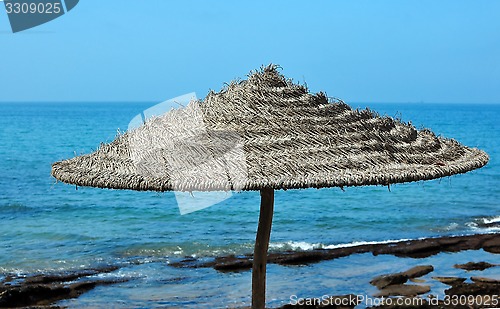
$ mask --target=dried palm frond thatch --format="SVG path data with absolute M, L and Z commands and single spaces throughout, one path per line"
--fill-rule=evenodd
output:
M 122 189 L 164 191 L 258 190 L 262 188 L 284 189 L 382 185 L 431 179 L 465 172 L 484 166 L 488 160 L 487 154 L 480 150 L 463 146 L 454 140 L 438 137 L 428 130 L 417 131 L 412 125 L 387 117 L 382 117 L 369 110 L 354 110 L 342 102 L 331 102 L 324 93 L 311 94 L 303 85 L 295 84 L 280 74 L 275 66 L 269 66 L 250 75 L 247 80 L 231 83 L 219 93 L 212 92 L 202 101 L 193 101 L 185 108 L 171 111 L 151 120 L 141 127 L 118 137 L 114 142 L 102 146 L 94 153 L 59 162 L 53 164 L 52 175 L 62 181 L 82 186 Z

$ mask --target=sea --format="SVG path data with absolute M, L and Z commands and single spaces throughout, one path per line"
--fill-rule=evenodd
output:
M 122 278 L 128 281 L 112 285 L 100 286 L 76 299 L 64 300 L 56 304 L 70 308 L 234 308 L 251 305 L 251 271 L 222 273 L 210 268 L 176 268 L 169 265 L 186 257 L 195 257 L 203 260 L 230 254 L 240 255 L 252 252 L 258 220 L 260 196 L 258 192 L 237 192 L 213 206 L 181 216 L 174 193 L 140 192 L 79 187 L 58 182 L 50 174 L 52 162 L 91 152 L 101 144 L 111 142 L 119 132 L 125 131 L 131 119 L 155 104 L 150 102 L 132 103 L 52 103 L 41 103 L 0 103 L 0 281 L 9 274 L 24 275 L 67 271 L 112 265 L 120 266 L 119 270 L 98 276 L 105 278 Z M 500 105 L 484 104 L 376 103 L 369 106 L 377 113 L 410 121 L 419 129 L 428 128 L 438 135 L 455 139 L 467 146 L 480 148 L 489 154 L 491 160 L 484 168 L 464 174 L 430 181 L 383 186 L 276 191 L 270 251 L 306 250 L 429 237 L 500 232 Z M 301 298 L 348 294 L 372 296 L 377 290 L 368 284 L 372 277 L 380 274 L 401 271 L 416 265 L 433 264 L 435 269 L 433 276 L 458 275 L 462 276 L 485 275 L 500 277 L 499 267 L 476 273 L 467 273 L 453 268 L 453 264 L 474 261 L 500 262 L 499 256 L 479 250 L 456 253 L 443 253 L 424 259 L 400 258 L 392 256 L 361 254 L 308 265 L 289 266 L 269 265 L 267 272 L 267 298 L 269 307 L 279 307 Z M 446 286 L 429 280 L 434 292 L 442 294 Z M 366 104 L 352 104 L 352 108 L 365 108 Z

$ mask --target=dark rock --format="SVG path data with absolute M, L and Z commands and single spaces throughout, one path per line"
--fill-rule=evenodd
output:
M 444 246 L 448 247 L 457 245 L 464 242 L 464 240 L 458 237 L 442 237 L 444 238 L 439 238 L 438 241 L 442 246 Z
M 432 279 L 434 279 L 443 283 L 451 286 L 463 283 L 466 279 L 467 278 L 455 277 L 432 277 Z
M 35 284 L 37 285 L 32 285 L 10 288 L 3 292 L 0 297 L 0 308 L 7 308 L 22 307 L 34 305 L 46 305 L 57 300 L 65 298 L 70 293 L 70 289 L 65 287 L 62 285 L 51 285 Z
M 484 237 L 470 237 L 465 240 L 467 241 L 463 243 L 461 247 L 461 250 L 477 250 L 482 248 L 482 244 L 488 239 L 490 239 L 491 235 L 487 235 Z
M 234 271 L 247 270 L 252 268 L 252 260 L 251 260 L 240 258 L 232 257 L 234 258 L 226 258 L 216 259 L 216 262 L 213 268 L 219 271 Z
M 67 307 L 56 306 L 50 305 L 39 305 L 41 306 L 36 306 L 22 307 L 22 309 L 67 309 Z
M 38 307 L 44 307 L 49 308 L 51 304 L 62 299 L 75 298 L 99 285 L 108 284 L 112 284 L 125 281 L 125 279 L 117 279 L 99 280 L 89 277 L 100 273 L 111 272 L 119 267 L 111 266 L 103 268 L 83 270 L 58 274 L 37 275 L 28 277 L 19 277 L 11 276 L 9 284 L 2 284 L 0 287 L 0 308 L 6 308 L 27 307 L 31 308 Z
M 416 278 L 421 277 L 433 271 L 434 271 L 434 267 L 431 265 L 424 265 L 420 266 L 416 266 L 408 270 L 403 273 L 405 275 L 409 278 Z
M 405 283 L 410 279 L 412 279 L 423 276 L 433 271 L 434 269 L 432 265 L 424 265 L 420 266 L 416 266 L 406 271 L 392 274 L 387 274 L 376 277 L 369 282 L 373 285 L 379 289 L 383 289 L 388 286 L 393 285 L 397 285 Z
M 466 296 L 471 295 L 498 295 L 499 291 L 499 287 L 498 284 L 487 284 L 483 283 L 479 284 L 475 283 L 463 283 L 461 284 L 455 285 L 445 291 L 445 295 L 459 295 L 457 296 L 464 295 Z
M 158 281 L 158 282 L 168 284 L 174 283 L 178 283 L 186 280 L 189 277 L 172 277 L 174 278 L 163 279 Z
M 497 265 L 486 262 L 469 262 L 465 264 L 455 264 L 454 267 L 456 268 L 463 269 L 469 271 L 477 270 L 481 271 L 485 269 L 493 267 Z
M 215 262 L 206 263 L 202 263 L 197 259 L 193 257 L 187 257 L 177 262 L 173 262 L 169 264 L 168 265 L 172 267 L 179 268 L 197 268 L 201 266 L 202 267 L 213 267 L 214 263 Z
M 397 285 L 405 283 L 408 281 L 408 276 L 402 273 L 397 273 L 393 274 L 390 274 L 378 276 L 371 280 L 370 283 L 371 284 L 375 286 L 379 289 L 382 289 L 388 286 L 393 285 Z
M 408 297 L 420 295 L 426 293 L 430 292 L 430 286 L 399 284 L 401 285 L 391 285 L 384 288 L 379 291 L 375 296 L 376 297 L 402 296 Z
M 410 278 L 409 280 L 410 282 L 419 283 L 423 283 L 427 281 L 425 279 L 415 278 Z
M 31 306 L 50 305 L 50 304 L 63 299 L 75 298 L 99 285 L 112 284 L 120 282 L 123 282 L 123 279 L 119 280 L 84 281 L 67 285 L 67 284 L 54 283 L 48 284 L 31 284 L 13 287 L 6 290 L 0 295 L 0 308 L 10 308 Z
M 11 275 L 7 275 L 0 283 L 0 285 L 4 285 L 2 284 L 13 282 L 11 281 L 15 280 L 15 277 Z
M 99 273 L 90 271 L 83 273 L 79 272 L 60 274 L 46 274 L 48 275 L 41 274 L 26 278 L 24 282 L 26 284 L 47 284 L 57 282 L 62 282 L 73 281 L 84 276 L 88 276 L 97 274 Z
M 498 236 L 497 238 L 491 239 L 484 242 L 483 246 L 484 250 L 488 252 L 497 254 L 500 253 L 500 239 Z
M 500 246 L 496 247 L 486 247 L 483 249 L 487 252 L 496 254 L 500 254 Z
M 326 256 L 327 256 L 323 250 L 314 250 L 310 251 L 298 252 L 291 254 L 273 257 L 269 260 L 275 263 L 283 265 L 303 265 L 307 264 L 314 263 L 324 260 Z M 337 254 L 336 258 L 348 255 Z M 339 253 L 341 252 L 336 252 Z
M 438 241 L 432 240 L 427 240 L 420 242 L 414 242 L 406 246 L 401 246 L 398 251 L 393 254 L 400 257 L 423 258 L 431 256 L 436 254 L 440 252 L 441 246 Z
M 473 277 L 475 276 L 471 277 L 471 280 L 477 284 L 484 284 L 499 285 L 498 287 L 500 288 L 500 280 L 496 279 L 489 278 L 483 277 Z

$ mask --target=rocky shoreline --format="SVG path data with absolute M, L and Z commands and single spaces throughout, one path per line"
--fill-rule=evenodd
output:
M 58 301 L 77 297 L 97 286 L 123 282 L 128 279 L 110 277 L 105 279 L 97 275 L 114 272 L 120 268 L 117 266 L 103 266 L 105 267 L 59 273 L 39 274 L 30 276 L 6 275 L 0 283 L 0 308 L 60 308 L 53 305 Z M 500 254 L 500 234 L 480 234 L 474 235 L 432 238 L 376 244 L 368 244 L 355 246 L 297 252 L 289 251 L 269 254 L 268 262 L 283 265 L 305 265 L 361 253 L 371 253 L 375 255 L 388 254 L 400 257 L 423 258 L 443 252 L 457 252 L 465 250 L 483 250 L 496 254 Z M 370 283 L 379 289 L 379 293 L 372 296 L 382 298 L 394 297 L 410 299 L 429 292 L 430 288 L 419 278 L 434 271 L 433 265 L 422 265 L 393 274 L 384 274 L 372 279 Z M 477 296 L 500 295 L 500 280 L 476 276 L 470 278 L 460 277 L 443 277 L 435 276 L 431 279 L 451 286 L 444 293 L 449 296 Z M 189 268 L 210 267 L 222 272 L 246 271 L 251 269 L 252 255 L 235 256 L 231 255 L 217 258 L 209 261 L 189 258 L 168 265 L 175 267 Z M 435 302 L 431 299 L 426 299 L 422 297 L 418 306 L 403 306 L 381 302 L 376 308 L 461 308 L 455 304 L 446 303 L 441 300 Z M 332 296 L 332 302 L 313 305 L 284 305 L 282 309 L 299 308 L 354 308 L 355 304 L 337 306 L 336 303 L 347 298 L 352 299 L 354 295 Z M 464 264 L 454 266 L 465 271 L 475 270 L 479 271 L 500 265 L 483 262 L 471 262 Z M 496 307 L 482 304 L 477 306 L 461 306 L 465 308 L 479 308 Z
M 475 234 L 477 235 L 455 236 L 450 236 L 403 241 L 387 243 L 367 244 L 329 249 L 319 249 L 307 251 L 290 251 L 268 254 L 268 264 L 293 265 L 305 265 L 326 260 L 330 260 L 355 254 L 367 253 L 371 253 L 375 256 L 385 254 L 399 257 L 420 258 L 428 257 L 443 252 L 458 252 L 466 250 L 477 250 L 482 249 L 491 253 L 500 253 L 500 234 Z M 241 256 L 230 255 L 216 258 L 208 262 L 193 258 L 187 258 L 175 263 L 169 264 L 174 267 L 188 268 L 211 267 L 222 272 L 243 271 L 252 269 L 252 255 L 249 254 Z
M 110 273 L 120 268 L 116 266 L 104 266 L 106 267 L 60 273 L 40 274 L 29 276 L 7 275 L 0 283 L 0 308 L 61 308 L 57 306 L 52 306 L 55 302 L 66 299 L 76 298 L 100 285 L 108 285 L 126 281 L 126 279 L 101 279 L 96 276 L 100 274 Z

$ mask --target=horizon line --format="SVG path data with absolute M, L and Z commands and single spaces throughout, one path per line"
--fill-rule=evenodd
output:
M 119 103 L 124 104 L 155 104 L 164 101 L 160 100 L 146 100 L 142 101 L 136 100 L 129 101 L 113 100 L 106 100 L 98 101 L 100 100 L 85 101 L 81 100 L 63 101 L 51 101 L 47 100 L 39 101 L 20 100 L 18 101 L 0 101 L 0 104 L 46 104 L 50 103 L 55 104 L 89 104 L 108 103 L 115 104 Z M 473 102 L 475 103 L 467 102 L 441 102 L 419 101 L 342 101 L 349 105 L 358 104 L 437 104 L 450 105 L 454 104 L 463 105 L 499 105 L 500 102 Z

